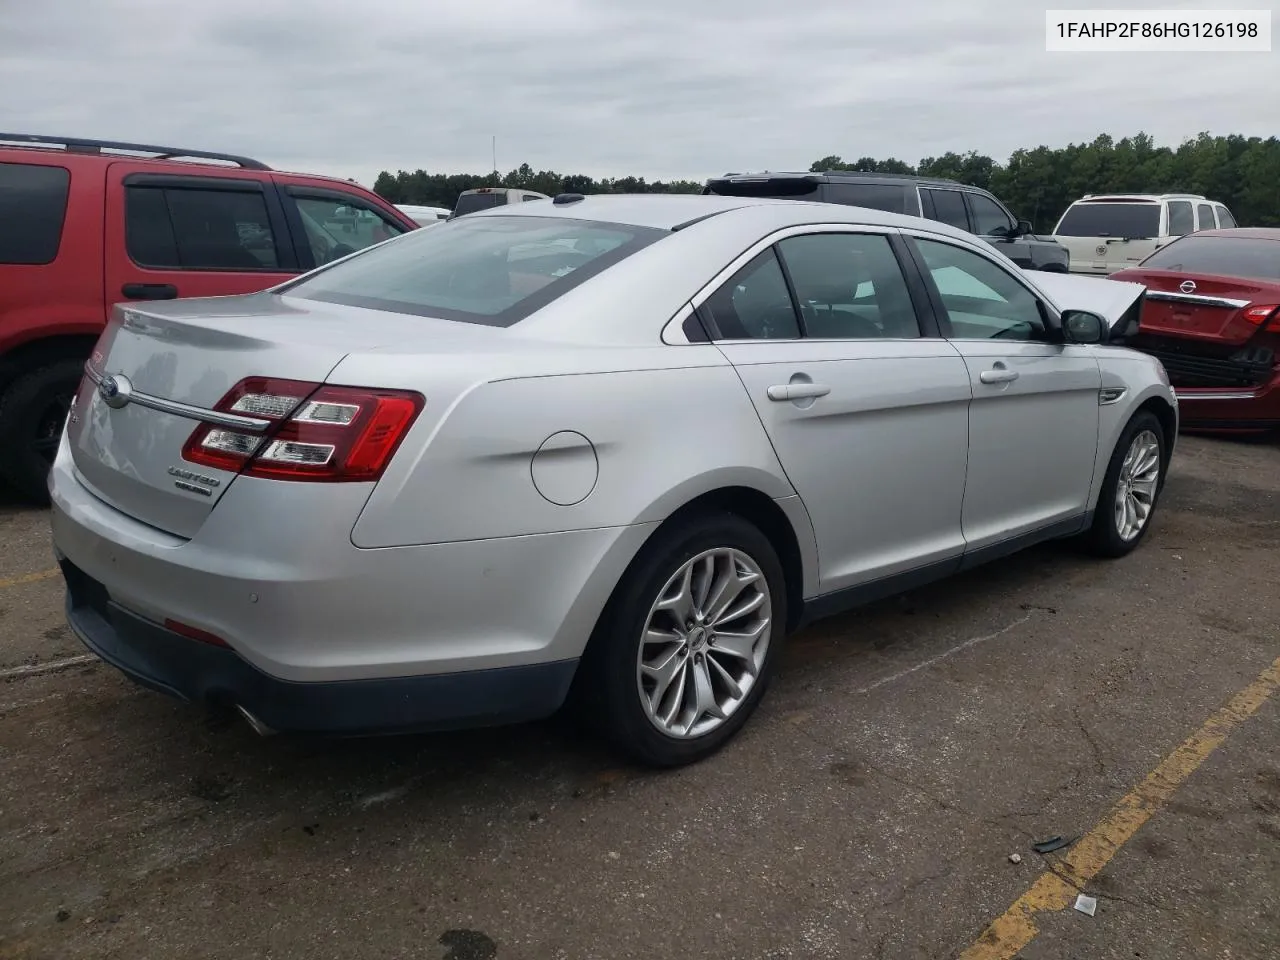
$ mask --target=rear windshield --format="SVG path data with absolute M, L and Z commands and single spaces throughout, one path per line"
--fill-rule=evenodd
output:
M 506 204 L 506 195 L 504 191 L 497 191 L 489 193 L 465 193 L 460 196 L 453 211 L 455 217 L 480 210 L 491 208 Z
M 1069 208 L 1055 231 L 1056 235 L 1079 237 L 1111 237 L 1129 239 L 1147 239 L 1159 236 L 1160 207 L 1158 203 L 1097 202 L 1093 203 L 1078 203 Z
M 69 171 L 63 167 L 13 163 L 0 163 L 0 263 L 31 265 L 49 264 L 56 258 L 60 244 L 67 205 L 70 181 Z
M 434 317 L 497 326 L 510 326 L 667 233 L 662 230 L 626 225 L 549 217 L 494 215 L 450 221 L 430 230 L 413 231 L 278 289 L 283 295 L 397 313 Z
M 1280 279 L 1280 240 L 1254 239 L 1234 237 L 1212 237 L 1193 234 L 1180 239 L 1160 249 L 1142 262 L 1141 266 L 1156 269 L 1192 273 L 1199 273 L 1272 280 Z

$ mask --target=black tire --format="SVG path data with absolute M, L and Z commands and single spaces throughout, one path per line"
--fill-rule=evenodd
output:
M 0 480 L 4 480 L 26 499 L 44 506 L 49 502 L 47 487 L 48 474 L 61 434 L 66 412 L 83 374 L 83 360 L 63 359 L 38 368 L 16 378 L 0 396 Z
M 1094 555 L 1106 558 L 1122 557 L 1133 551 L 1146 536 L 1151 527 L 1164 483 L 1167 464 L 1167 442 L 1162 424 L 1152 412 L 1143 409 L 1134 416 L 1121 434 L 1111 457 L 1100 491 L 1091 528 L 1084 536 L 1084 546 Z M 1155 435 L 1159 448 L 1160 474 L 1150 512 L 1145 523 L 1135 537 L 1127 540 L 1121 536 L 1114 509 L 1123 463 L 1134 440 L 1142 431 L 1151 431 Z
M 716 752 L 743 727 L 765 694 L 786 633 L 787 599 L 783 568 L 769 539 L 755 526 L 736 514 L 720 512 L 677 520 L 657 533 L 633 562 L 611 598 L 593 634 L 576 677 L 574 696 L 580 715 L 624 754 L 646 766 L 673 767 L 700 761 Z M 728 547 L 745 553 L 763 573 L 772 610 L 768 646 L 751 688 L 733 712 L 716 728 L 697 737 L 679 738 L 662 731 L 646 716 L 636 675 L 640 644 L 651 607 L 670 578 L 688 561 L 704 551 Z

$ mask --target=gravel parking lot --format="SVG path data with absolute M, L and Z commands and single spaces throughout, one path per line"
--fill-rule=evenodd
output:
M 1274 958 L 1280 954 L 1280 580 L 1280 446 L 1183 438 L 1153 534 L 1134 556 L 1108 565 L 1053 544 L 911 595 L 822 624 L 793 639 L 779 681 L 744 734 L 710 762 L 669 774 L 628 769 L 560 722 L 459 735 L 337 742 L 257 737 L 240 722 L 220 722 L 137 687 L 86 654 L 65 628 L 44 511 L 0 504 L 0 958 L 275 957 L 462 960 L 521 958 L 1077 958 Z M 1058 834 L 1076 843 L 1042 857 L 1030 845 Z M 1099 901 L 1092 918 L 1070 908 L 1079 886 Z

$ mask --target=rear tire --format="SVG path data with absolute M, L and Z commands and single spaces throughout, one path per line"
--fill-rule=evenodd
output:
M 1092 525 L 1084 539 L 1086 548 L 1097 557 L 1117 558 L 1131 553 L 1148 533 L 1164 483 L 1166 462 L 1166 440 L 1160 420 L 1150 411 L 1142 410 L 1132 418 L 1117 442 L 1101 487 Z M 1154 466 L 1149 465 L 1152 457 L 1156 459 Z
M 629 757 L 648 766 L 671 767 L 697 762 L 715 753 L 742 728 L 763 698 L 786 634 L 787 594 L 782 566 L 770 541 L 758 528 L 738 515 L 718 512 L 675 523 L 660 531 L 633 562 L 611 598 L 590 641 L 575 682 L 575 698 L 584 718 Z
M 48 474 L 59 443 L 71 399 L 78 388 L 83 372 L 83 360 L 63 359 L 38 368 L 15 378 L 0 397 L 0 480 L 7 481 L 22 497 L 40 505 L 48 504 Z

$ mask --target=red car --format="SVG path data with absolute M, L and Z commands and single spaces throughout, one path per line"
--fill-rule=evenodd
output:
M 1280 229 L 1237 228 L 1194 232 L 1163 247 L 1134 267 L 1111 274 L 1109 279 L 1143 283 L 1147 289 L 1138 332 L 1127 344 L 1162 360 L 1179 397 L 1182 423 L 1186 428 L 1230 432 L 1270 432 L 1280 427 Z
M 371 244 L 417 228 L 417 224 L 382 198 L 353 182 L 317 176 L 277 172 L 256 160 L 230 155 L 117 142 L 0 134 L 0 478 L 34 501 L 46 500 L 45 480 L 84 363 L 115 302 L 240 294 L 261 290 Z

